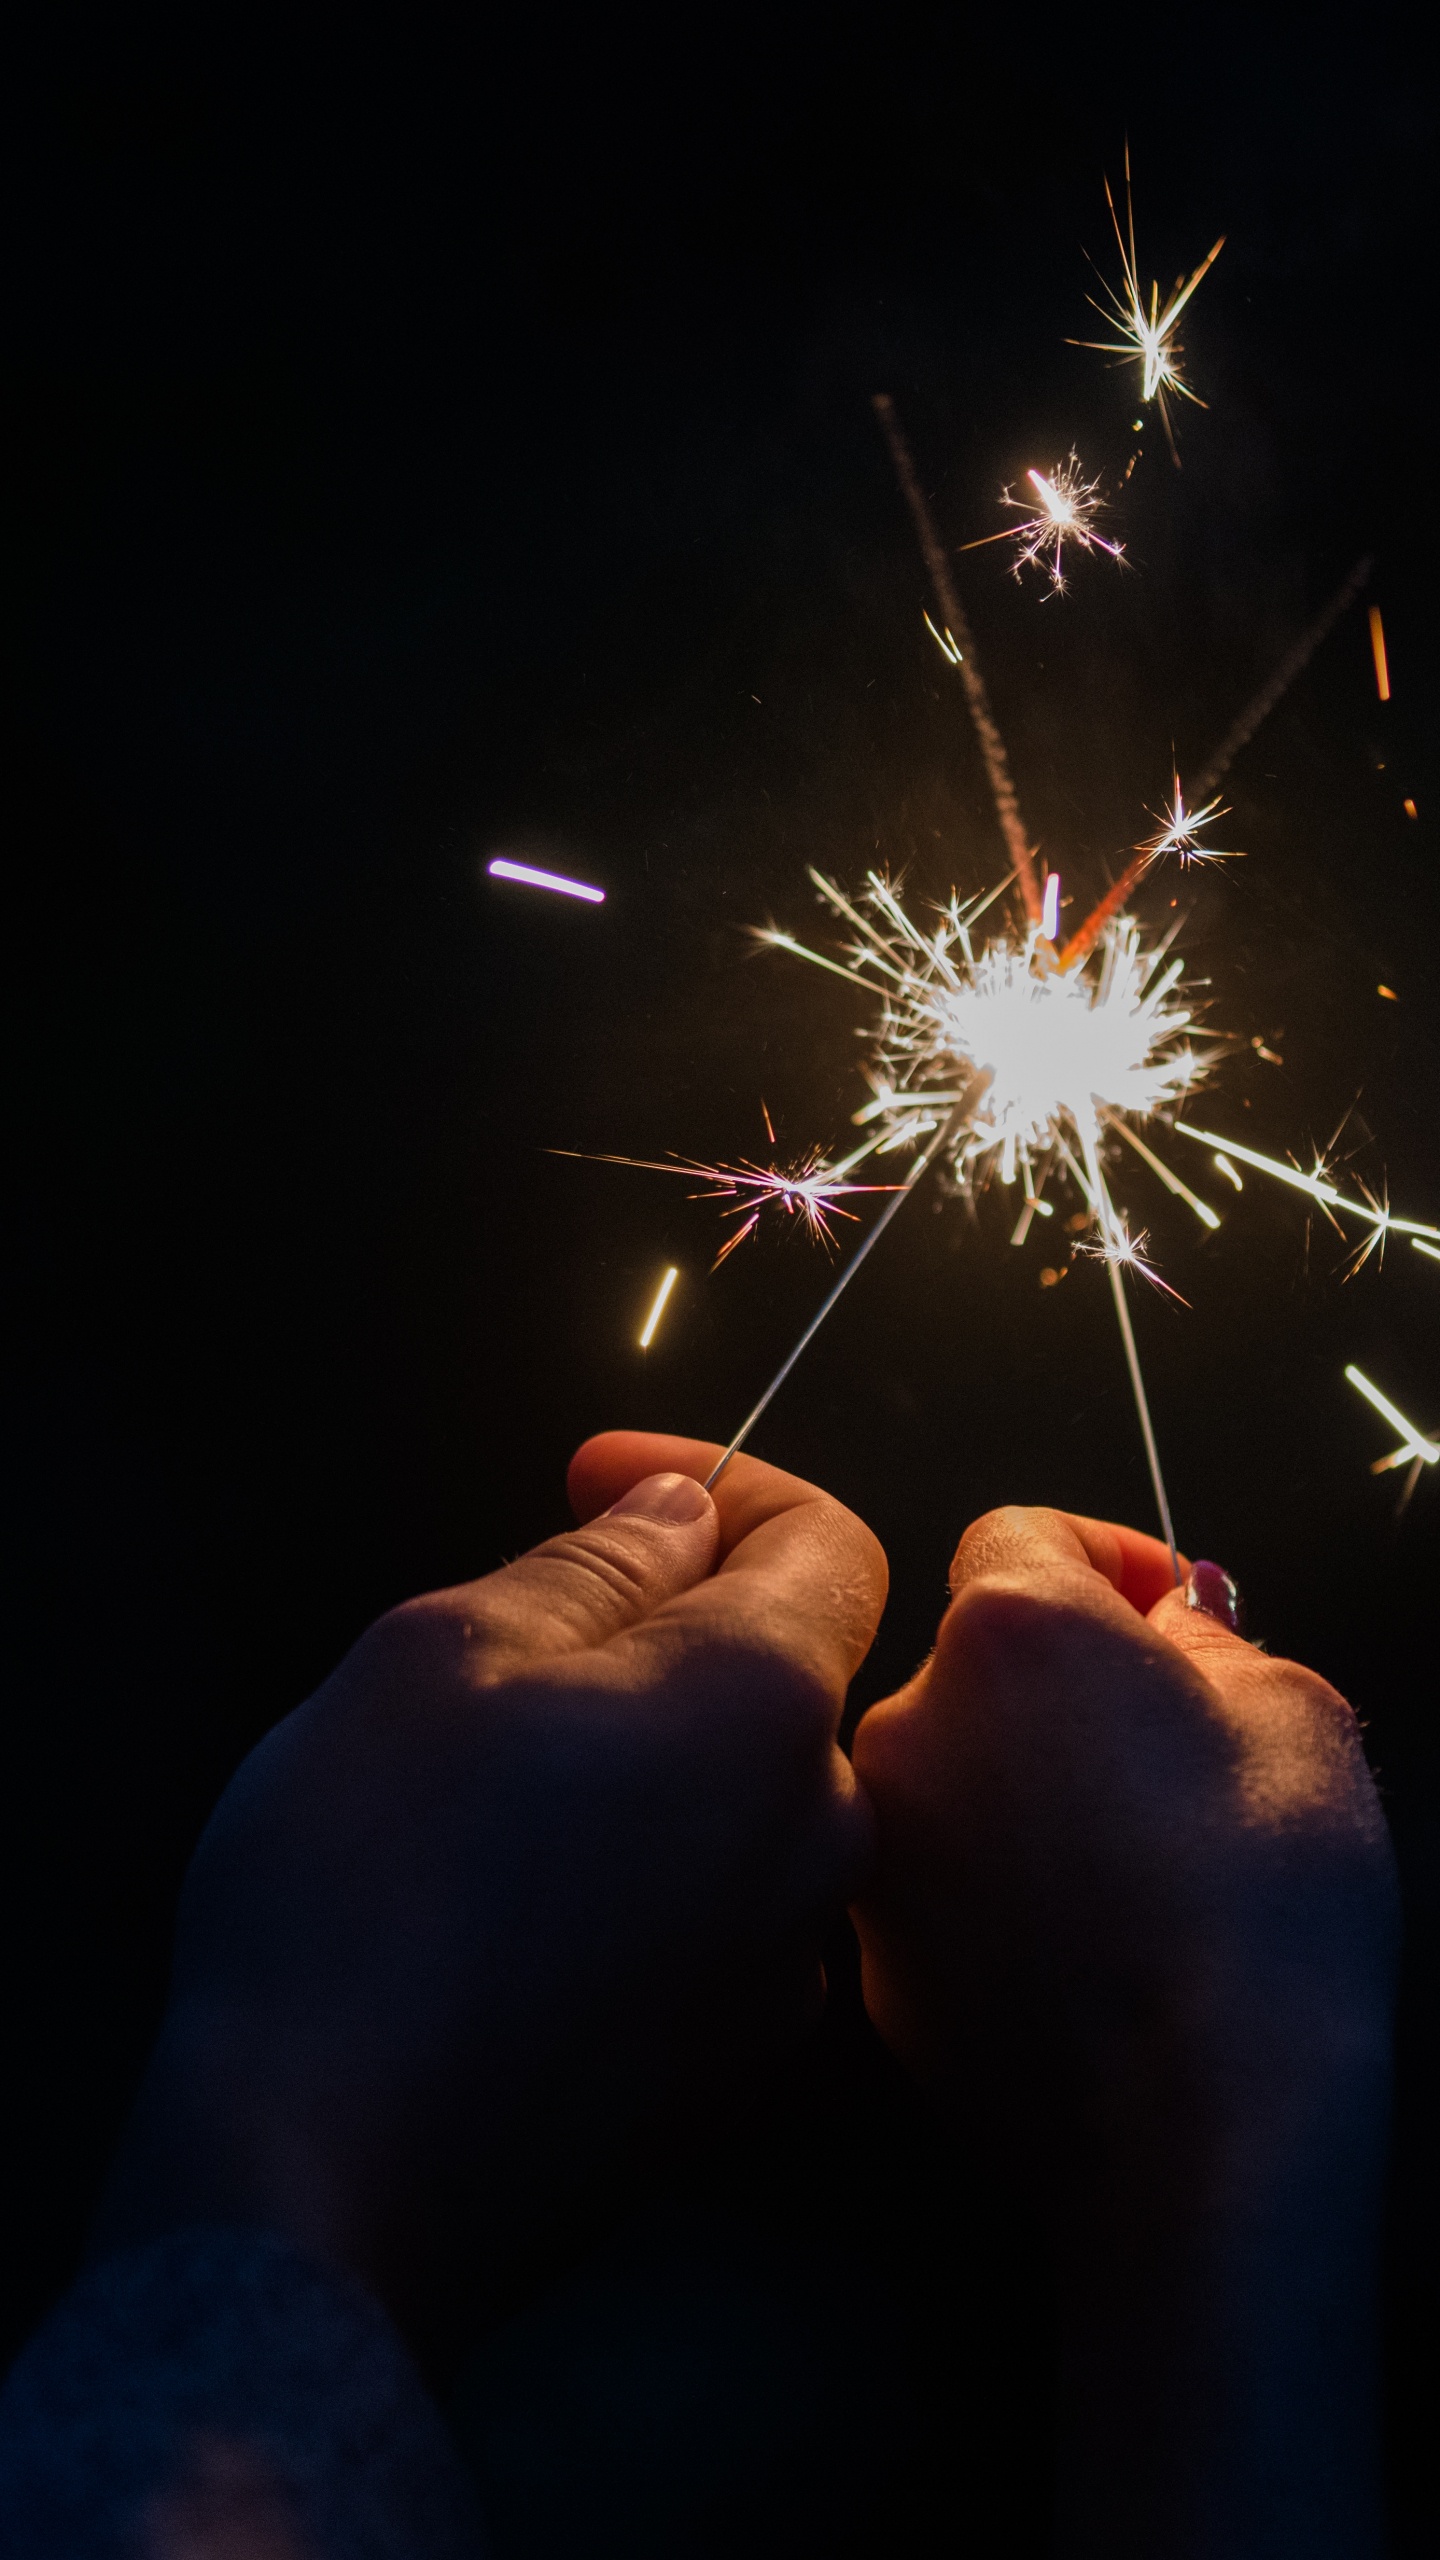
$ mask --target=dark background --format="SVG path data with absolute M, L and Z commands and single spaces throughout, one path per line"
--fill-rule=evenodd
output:
M 1192 771 L 1360 553 L 1374 552 L 1396 698 L 1378 706 L 1359 605 L 1234 767 L 1221 837 L 1247 860 L 1148 893 L 1157 922 L 1178 893 L 1214 1024 L 1243 1035 L 1204 1115 L 1278 1153 L 1326 1139 L 1351 1105 L 1355 1171 L 1415 1215 L 1438 1213 L 1432 455 L 1421 433 L 1434 113 L 1389 13 L 1025 18 L 841 9 L 653 28 L 542 17 L 383 27 L 208 12 L 202 27 L 56 11 L 13 92 L 12 514 L 24 724 L 9 867 L 22 1157 L 14 1189 L 12 1680 L 5 1723 L 8 2340 L 62 2285 L 160 1999 L 173 1890 L 201 1820 L 238 1756 L 389 1602 L 485 1568 L 560 1524 L 569 1449 L 614 1422 L 728 1435 L 827 1284 L 822 1255 L 773 1232 L 706 1277 L 719 1230 L 677 1180 L 558 1160 L 544 1149 L 758 1153 L 763 1096 L 786 1146 L 842 1140 L 857 1100 L 858 1009 L 837 981 L 752 950 L 743 928 L 768 916 L 813 934 L 809 860 L 854 881 L 879 853 L 923 899 L 997 878 L 1000 844 L 958 692 L 919 619 L 927 588 L 868 397 L 893 392 L 949 541 L 992 530 L 1000 485 L 1075 446 L 1113 485 L 1135 447 L 1128 380 L 1063 340 L 1092 334 L 1083 249 L 1113 271 L 1101 185 L 1130 135 L 1146 282 L 1229 242 L 1194 303 L 1179 473 L 1150 425 L 1116 516 L 1133 569 L 1083 562 L 1063 602 L 1012 584 L 995 549 L 959 565 L 1028 821 L 1077 902 L 1096 894 L 1179 764 Z M 830 2024 L 801 2081 L 479 2364 L 466 2406 L 505 2549 L 622 2548 L 920 2549 L 919 2509 L 952 2478 L 1005 2499 L 1010 2550 L 1043 2492 L 1043 2353 L 1003 2341 L 1009 2228 L 960 2182 L 865 2033 L 840 1943 Z M 1141 1172 L 1123 1191 L 1190 1312 L 1148 1294 L 1134 1311 L 1182 1542 L 1239 1575 L 1257 1632 L 1329 1672 L 1362 1709 L 1401 1851 L 1413 1921 L 1393 2310 L 1396 2339 L 1436 2279 L 1425 2024 L 1436 1990 L 1435 1478 L 1397 1526 L 1384 1429 L 1341 1379 L 1357 1359 L 1424 1425 L 1440 1420 L 1436 1266 L 1399 1244 L 1347 1284 L 1340 1240 L 1258 1179 L 1237 1200 L 1185 1149 L 1225 1223 L 1209 1238 Z M 909 1206 L 755 1442 L 860 1508 L 891 1553 L 895 1597 L 858 1697 L 902 1678 L 929 1641 L 958 1529 L 992 1501 L 1045 1499 L 1149 1523 L 1149 1494 L 1101 1272 L 1038 1286 L 1049 1237 L 1009 1251 L 1009 1206 L 936 1197 Z M 506 849 L 601 882 L 601 910 L 496 887 L 482 866 Z M 668 1260 L 683 1279 L 648 1359 L 634 1334 Z M 1404 2354 L 1397 2352 L 1397 2479 L 1413 2522 Z M 960 2405 L 1021 2410 L 1019 2432 L 967 2430 Z

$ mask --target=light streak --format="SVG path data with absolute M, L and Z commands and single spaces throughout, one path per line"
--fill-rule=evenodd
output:
M 1000 504 L 1013 509 L 1038 508 L 1020 523 L 961 546 L 966 551 L 1008 539 L 1017 547 L 1012 572 L 1018 580 L 1027 567 L 1041 567 L 1054 594 L 1065 592 L 1064 549 L 1069 542 L 1085 552 L 1100 548 L 1120 562 L 1125 548 L 1099 534 L 1094 520 L 1105 505 L 1098 480 L 1085 482 L 1074 450 L 1049 477 L 1031 468 L 1026 475 L 1034 496 L 1014 498 L 1008 487 L 1002 492 Z
M 1046 940 L 1053 944 L 1057 938 L 1060 902 L 1061 884 L 1059 872 L 1051 872 L 1046 879 L 1042 904 L 1041 933 Z
M 1422 1434 L 1355 1364 L 1347 1364 L 1344 1375 L 1392 1427 L 1402 1433 L 1402 1447 L 1388 1457 L 1375 1463 L 1375 1471 L 1395 1466 L 1417 1457 L 1427 1464 L 1440 1462 L 1440 1446 Z
M 1213 1129 L 1197 1129 L 1190 1120 L 1176 1120 L 1175 1135 L 1181 1138 L 1194 1138 L 1199 1145 L 1220 1148 L 1261 1173 L 1268 1173 L 1273 1182 L 1287 1182 L 1292 1191 L 1301 1191 L 1329 1216 L 1337 1209 L 1342 1217 L 1357 1218 L 1371 1231 L 1352 1256 L 1348 1277 L 1353 1277 L 1379 1245 L 1383 1257 L 1386 1236 L 1409 1236 L 1412 1242 L 1426 1238 L 1440 1245 L 1440 1227 L 1428 1226 L 1423 1218 L 1397 1218 L 1388 1201 L 1371 1199 L 1357 1200 L 1325 1180 L 1323 1155 L 1316 1154 L 1314 1173 L 1302 1173 L 1298 1164 L 1283 1164 L 1278 1156 L 1261 1155 L 1257 1147 L 1242 1147 L 1236 1139 L 1218 1137 Z
M 1119 334 L 1108 342 L 1068 341 L 1136 363 L 1140 367 L 1142 405 L 1154 404 L 1159 413 L 1174 456 L 1175 440 L 1166 395 L 1175 394 L 1203 407 L 1207 405 L 1179 371 L 1183 352 L 1177 329 L 1181 314 L 1225 243 L 1223 234 L 1187 280 L 1179 280 L 1162 308 L 1158 283 L 1152 283 L 1148 305 L 1140 287 L 1127 145 L 1125 156 L 1126 232 L 1122 232 L 1114 199 L 1107 177 L 1105 191 L 1121 259 L 1124 292 L 1118 293 L 1101 277 L 1104 304 L 1088 297 L 1092 306 Z
M 1096 1254 L 1106 1265 L 1158 1511 L 1174 1557 L 1173 1526 L 1123 1284 L 1126 1270 L 1167 1289 L 1111 1199 L 1100 1152 L 1113 1130 L 1210 1226 L 1219 1220 L 1154 1154 L 1130 1123 L 1176 1108 L 1207 1070 L 1189 1035 L 1194 1012 L 1176 995 L 1184 963 L 1146 945 L 1132 919 L 1111 920 L 1100 933 L 1086 965 L 1064 971 L 1042 924 L 977 940 L 973 930 L 986 900 L 950 901 L 928 930 L 914 919 L 884 875 L 871 871 L 857 901 L 812 871 L 820 895 L 855 934 L 843 956 L 880 1002 L 867 1072 L 873 1096 L 853 1117 L 873 1131 L 877 1154 L 901 1147 L 943 1157 L 962 1192 L 1023 1184 L 1025 1203 L 1012 1234 L 1022 1244 L 1035 1214 L 1051 1214 L 1042 1192 L 1050 1179 L 1068 1177 L 1082 1195 L 1097 1227 Z
M 1377 694 L 1382 703 L 1389 702 L 1391 695 L 1383 622 L 1380 607 L 1372 604 L 1369 610 L 1368 620 Z
M 1243 1192 L 1244 1184 L 1239 1172 L 1224 1151 L 1217 1149 L 1213 1156 L 1212 1161 L 1238 1192 Z
M 1411 1236 L 1412 1248 L 1429 1258 L 1440 1261 L 1440 1246 L 1425 1241 L 1417 1236 Z
M 487 873 L 493 877 L 558 893 L 592 903 L 604 903 L 606 893 L 600 888 L 503 858 L 496 858 L 487 863 Z
M 679 1274 L 677 1266 L 670 1266 L 664 1273 L 638 1339 L 638 1347 L 645 1351 L 649 1348 Z

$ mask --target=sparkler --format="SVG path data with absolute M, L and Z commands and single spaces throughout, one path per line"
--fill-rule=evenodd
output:
M 1106 1265 L 1161 1524 L 1175 1559 L 1173 1526 L 1124 1289 L 1125 1271 L 1160 1280 L 1111 1198 L 1101 1150 L 1114 1130 L 1210 1225 L 1216 1214 L 1163 1165 L 1129 1123 L 1176 1109 L 1210 1064 L 1188 1037 L 1195 1015 L 1176 995 L 1185 964 L 1163 945 L 1148 948 L 1135 921 L 1112 916 L 1090 940 L 1084 965 L 1064 967 L 1042 925 L 1002 930 L 978 943 L 973 928 L 995 894 L 961 904 L 953 895 L 932 930 L 922 930 L 883 875 L 871 871 L 857 902 L 814 869 L 809 875 L 821 898 L 852 933 L 840 960 L 816 953 L 770 928 L 760 938 L 837 973 L 879 1002 L 867 1077 L 872 1097 L 853 1117 L 877 1132 L 877 1153 L 919 1149 L 910 1173 L 942 1154 L 958 1187 L 972 1198 L 992 1183 L 1023 1188 L 1024 1204 L 1013 1240 L 1021 1243 L 1035 1214 L 1047 1214 L 1046 1183 L 1068 1179 L 1084 1200 L 1096 1227 L 1091 1252 Z M 780 1382 L 777 1377 L 731 1447 L 738 1447 Z
M 1118 293 L 1101 277 L 1105 303 L 1086 297 L 1107 323 L 1116 327 L 1118 337 L 1105 342 L 1073 341 L 1067 342 L 1109 353 L 1140 366 L 1140 402 L 1158 409 L 1173 459 L 1178 460 L 1167 395 L 1176 395 L 1203 407 L 1207 405 L 1179 371 L 1183 352 L 1178 333 L 1179 318 L 1225 243 L 1222 234 L 1188 279 L 1179 278 L 1162 309 L 1158 283 L 1152 283 L 1148 307 L 1139 284 L 1128 145 L 1125 152 L 1126 230 L 1123 234 L 1109 180 L 1105 179 L 1105 192 L 1121 260 L 1124 292 Z
M 1008 487 L 1002 492 L 1001 505 L 1017 510 L 1036 509 L 1020 523 L 962 546 L 967 551 L 1007 539 L 1017 546 L 1012 571 L 1018 581 L 1027 567 L 1041 567 L 1055 595 L 1065 592 L 1064 551 L 1069 543 L 1086 552 L 1100 548 L 1119 562 L 1124 557 L 1123 546 L 1100 535 L 1094 520 L 1104 507 L 1099 480 L 1085 481 L 1074 450 L 1049 477 L 1031 468 L 1026 475 L 1034 496 L 1014 498 Z

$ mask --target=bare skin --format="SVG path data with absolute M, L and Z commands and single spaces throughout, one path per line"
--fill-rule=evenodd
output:
M 701 1488 L 719 1447 L 653 1435 L 614 1432 L 585 1444 L 569 1470 L 578 1527 L 479 1581 L 410 1602 L 374 1625 L 315 1696 L 271 1733 L 236 1774 L 202 1839 L 183 1892 L 170 2006 L 96 2235 L 101 2250 L 191 2220 L 255 2222 L 285 2234 L 368 2280 L 422 2345 L 443 2332 L 449 2302 L 500 2293 L 676 2132 L 704 2120 L 812 2018 L 821 1993 L 817 1942 L 868 1861 L 870 1820 L 834 1738 L 848 1682 L 869 1645 L 886 1593 L 884 1556 L 864 1524 L 816 1488 L 748 1458 L 731 1465 L 712 1499 Z
M 994 1512 L 962 1539 L 934 1655 L 909 1685 L 864 1718 L 854 1764 L 877 1817 L 881 1866 L 858 1911 L 867 2004 L 883 2036 L 948 2106 L 1024 2157 L 1053 2217 L 1063 2325 L 1062 2433 L 1055 2549 L 1066 2560 L 1368 2560 L 1383 2548 L 1376 2419 L 1376 2251 L 1388 2109 L 1398 1902 L 1388 1837 L 1351 1711 L 1320 1677 L 1256 1650 L 1173 1588 L 1165 1550 L 1139 1533 L 1050 1511 Z

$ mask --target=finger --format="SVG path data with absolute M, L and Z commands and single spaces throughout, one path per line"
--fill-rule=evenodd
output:
M 567 1479 L 569 1498 L 578 1519 L 587 1520 L 616 1501 L 640 1477 L 662 1470 L 679 1472 L 705 1484 L 724 1453 L 722 1444 L 665 1434 L 613 1431 L 592 1437 L 572 1458 Z M 804 1503 L 830 1500 L 818 1487 L 741 1453 L 732 1459 L 712 1490 L 720 1522 L 721 1554 L 728 1555 L 749 1532 L 778 1513 Z
M 1164 1593 L 1147 1612 L 1151 1624 L 1209 1675 L 1222 1680 L 1230 1668 L 1237 1671 L 1265 1660 L 1234 1628 L 1196 1602 L 1188 1584 Z
M 966 1530 L 951 1565 L 950 1588 L 953 1597 L 976 1579 L 998 1573 L 1043 1574 L 1065 1569 L 1092 1569 L 1142 1615 L 1148 1614 L 1163 1594 L 1175 1588 L 1169 1551 L 1161 1541 L 1124 1526 L 1044 1508 L 1015 1506 L 992 1511 Z
M 673 1469 L 645 1474 L 596 1518 L 539 1546 L 500 1571 L 412 1607 L 460 1615 L 468 1642 L 479 1647 L 486 1676 L 499 1676 L 523 1664 L 599 1647 L 709 1576 L 720 1548 L 720 1524 L 714 1503 L 692 1475 Z
M 752 1704 L 812 1701 L 818 1725 L 832 1732 L 849 1680 L 868 1650 L 887 1594 L 888 1574 L 883 1550 L 865 1524 L 821 1489 L 756 1460 L 737 1456 L 715 1487 L 723 1561 L 711 1579 L 669 1601 L 616 1649 L 615 1676 L 632 1676 L 636 1652 L 684 1671 L 691 1700 L 751 1689 Z M 674 1467 L 709 1471 L 722 1452 L 718 1444 L 618 1433 L 587 1444 L 571 1467 L 572 1498 L 586 1506 L 634 1465 L 666 1460 Z

